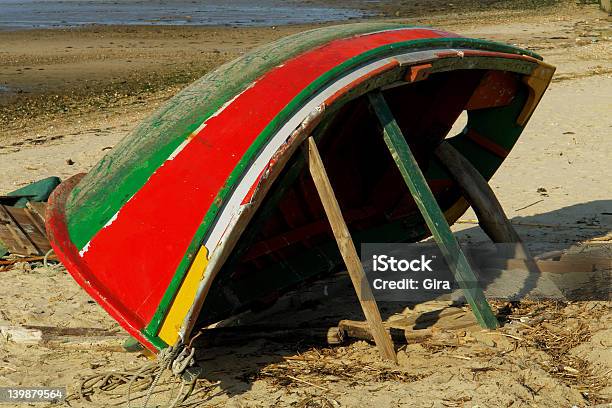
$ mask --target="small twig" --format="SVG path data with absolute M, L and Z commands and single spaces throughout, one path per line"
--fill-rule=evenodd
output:
M 329 388 L 320 386 L 310 382 L 298 378 L 290 375 L 287 375 L 287 377 L 291 379 L 317 388 L 328 392 L 332 392 L 331 391 Z
M 454 358 L 464 360 L 470 360 L 473 358 L 466 356 L 460 355 L 456 355 L 450 354 L 447 356 Z
M 515 211 L 519 211 L 530 207 L 534 205 L 544 201 L 544 199 L 541 199 L 537 201 L 520 208 L 516 209 L 515 210 Z
M 487 333 L 485 334 L 492 335 L 500 335 L 515 339 L 519 341 L 523 341 L 525 340 L 521 338 L 516 336 L 504 333 L 496 332 L 490 332 L 492 333 Z
M 531 326 L 527 324 L 522 322 L 519 320 L 515 320 L 515 323 L 519 324 L 531 330 L 535 329 Z

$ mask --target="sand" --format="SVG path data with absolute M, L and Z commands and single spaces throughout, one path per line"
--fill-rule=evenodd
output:
M 492 336 L 479 330 L 456 334 L 463 339 L 452 346 L 444 345 L 449 334 L 440 334 L 432 344 L 411 344 L 400 350 L 398 368 L 379 361 L 375 347 L 362 341 L 336 348 L 312 348 L 306 343 L 258 341 L 239 346 L 201 350 L 198 357 L 207 374 L 197 401 L 204 406 L 375 406 L 472 407 L 527 406 L 550 407 L 590 406 L 612 401 L 611 302 L 587 301 L 560 305 L 525 304 L 512 311 L 520 323 L 511 323 Z M 273 28 L 117 27 L 0 32 L 0 85 L 10 84 L 10 92 L 0 92 L 0 194 L 52 174 L 64 178 L 89 169 L 131 129 L 186 84 L 216 66 L 255 46 L 307 28 L 305 25 Z M 558 68 L 554 81 L 513 151 L 490 182 L 510 218 L 519 223 L 557 224 L 556 228 L 517 226 L 519 232 L 537 254 L 553 245 L 569 248 L 607 235 L 612 229 L 612 198 L 608 166 L 612 153 L 612 31 L 610 18 L 592 5 L 562 5 L 534 10 L 471 11 L 448 16 L 449 6 L 423 17 L 403 18 L 401 1 L 382 11 L 393 18 L 399 9 L 400 21 L 429 24 L 462 34 L 515 44 L 534 50 Z M 4 285 L 0 297 L 0 324 L 103 328 L 125 335 L 115 322 L 83 292 L 62 267 L 20 267 L 0 273 Z M 133 369 L 147 362 L 146 356 L 87 348 L 74 350 L 17 344 L 0 338 L 0 385 L 64 385 L 73 393 L 82 377 L 115 369 Z M 323 322 L 337 318 L 361 319 L 358 305 L 348 292 L 341 304 L 299 305 L 275 311 L 274 321 L 313 320 Z M 454 228 L 462 240 L 477 242 L 486 239 L 480 229 L 469 222 L 476 217 L 470 210 Z M 72 406 L 106 406 L 115 401 L 106 393 L 96 392 L 91 401 L 73 400 Z M 554 313 L 547 322 L 537 322 L 527 329 L 533 309 Z

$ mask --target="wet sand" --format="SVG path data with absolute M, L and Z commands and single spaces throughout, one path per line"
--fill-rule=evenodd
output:
M 501 335 L 467 332 L 457 346 L 444 346 L 444 335 L 433 345 L 412 344 L 400 350 L 398 368 L 378 362 L 376 349 L 363 341 L 331 349 L 310 349 L 300 343 L 254 342 L 235 347 L 204 349 L 201 357 L 209 382 L 202 382 L 201 406 L 339 406 L 528 407 L 590 406 L 612 400 L 611 370 L 612 302 L 591 301 L 562 305 L 527 305 L 517 316 L 532 310 L 553 313 L 549 321 L 530 325 L 528 318 L 504 329 Z M 309 27 L 291 26 L 274 28 L 104 27 L 0 33 L 0 85 L 11 87 L 0 94 L 0 194 L 48 175 L 69 176 L 88 169 L 143 119 L 186 84 L 211 69 L 253 47 Z M 561 5 L 536 10 L 496 10 L 464 12 L 460 15 L 447 16 L 448 7 L 428 17 L 403 18 L 399 1 L 382 11 L 395 19 L 395 6 L 400 10 L 400 20 L 415 24 L 429 24 L 465 35 L 512 43 L 538 52 L 557 69 L 556 77 L 515 148 L 490 182 L 511 220 L 533 224 L 562 225 L 556 228 L 521 226 L 517 230 L 535 251 L 545 251 L 540 243 L 555 242 L 574 248 L 595 240 L 610 245 L 612 195 L 607 168 L 612 154 L 612 37 L 609 17 L 594 6 Z M 103 328 L 123 333 L 116 323 L 80 289 L 62 267 L 21 267 L 0 273 L 6 288 L 0 297 L 0 324 Z M 146 358 L 122 352 L 30 346 L 0 340 L 0 385 L 66 385 L 73 393 L 81 378 L 119 368 L 134 369 L 146 363 Z M 331 310 L 345 318 L 361 319 L 358 304 L 347 296 L 341 302 L 278 311 L 273 320 L 280 321 L 328 319 Z M 486 239 L 480 229 L 468 223 L 476 217 L 470 210 L 454 228 L 463 241 L 477 242 Z M 90 400 L 73 401 L 73 406 L 106 406 L 119 400 L 99 391 Z M 549 347 L 565 343 L 557 355 Z
M 254 2 L 247 0 L 208 0 L 204 2 L 198 2 L 187 0 L 113 0 L 111 8 L 107 0 L 0 0 L 0 29 L 61 28 L 90 25 L 148 25 L 163 26 L 167 25 L 208 26 L 265 26 L 347 20 L 362 17 L 370 13 L 364 9 L 355 9 L 344 6 L 338 8 L 321 3 L 310 4 L 298 1 L 268 0 L 261 0 Z

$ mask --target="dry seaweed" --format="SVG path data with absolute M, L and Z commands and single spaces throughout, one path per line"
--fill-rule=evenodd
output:
M 506 312 L 506 318 L 511 321 L 517 321 L 521 328 L 518 336 L 512 336 L 525 346 L 530 346 L 547 354 L 551 358 L 540 363 L 543 369 L 556 378 L 580 391 L 589 402 L 596 403 L 604 401 L 597 394 L 608 385 L 607 373 L 601 372 L 585 359 L 571 354 L 571 350 L 583 343 L 589 341 L 592 335 L 591 328 L 586 322 L 595 320 L 604 313 L 609 306 L 591 307 L 588 311 L 584 303 L 565 303 L 554 301 L 520 301 L 497 306 Z M 568 325 L 569 320 L 575 318 L 574 324 Z
M 258 373 L 257 378 L 266 379 L 273 384 L 283 387 L 301 385 L 308 385 L 329 392 L 329 388 L 325 387 L 327 383 L 346 382 L 353 385 L 358 384 L 367 384 L 373 382 L 382 382 L 391 380 L 397 382 L 412 382 L 421 379 L 425 375 L 414 375 L 381 363 L 374 364 L 352 359 L 341 351 L 343 349 L 326 349 L 322 350 L 312 349 L 298 356 L 294 357 L 285 357 L 283 362 L 271 364 L 265 367 Z

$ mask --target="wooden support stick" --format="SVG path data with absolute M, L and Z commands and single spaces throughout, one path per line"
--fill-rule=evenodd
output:
M 369 284 L 366 277 L 349 231 L 342 214 L 315 142 L 313 138 L 309 136 L 307 154 L 309 170 L 319 195 L 339 248 L 345 263 L 358 298 L 366 318 L 370 326 L 374 340 L 383 359 L 397 363 L 397 357 L 390 336 L 386 331 L 382 322 L 381 316 Z
M 372 106 L 381 123 L 384 133 L 384 139 L 403 177 L 424 219 L 448 264 L 463 292 L 479 324 L 483 327 L 491 329 L 497 328 L 499 324 L 488 303 L 481 288 L 476 286 L 478 281 L 458 243 L 451 231 L 437 202 L 427 183 L 425 178 L 383 96 L 380 92 L 368 94 Z
M 458 151 L 448 142 L 443 141 L 435 151 L 435 155 L 461 189 L 465 197 L 475 211 L 481 227 L 494 243 L 513 243 L 517 244 L 504 249 L 505 257 L 524 259 L 527 270 L 537 276 L 541 275 L 542 271 L 529 252 L 511 223 L 506 216 L 502 207 L 488 183 L 477 169 Z
M 434 152 L 444 168 L 448 170 L 450 176 L 458 185 L 477 215 L 480 225 L 493 242 L 520 243 L 521 239 L 506 216 L 501 205 L 487 182 L 477 169 L 458 151 L 450 143 L 443 141 Z

